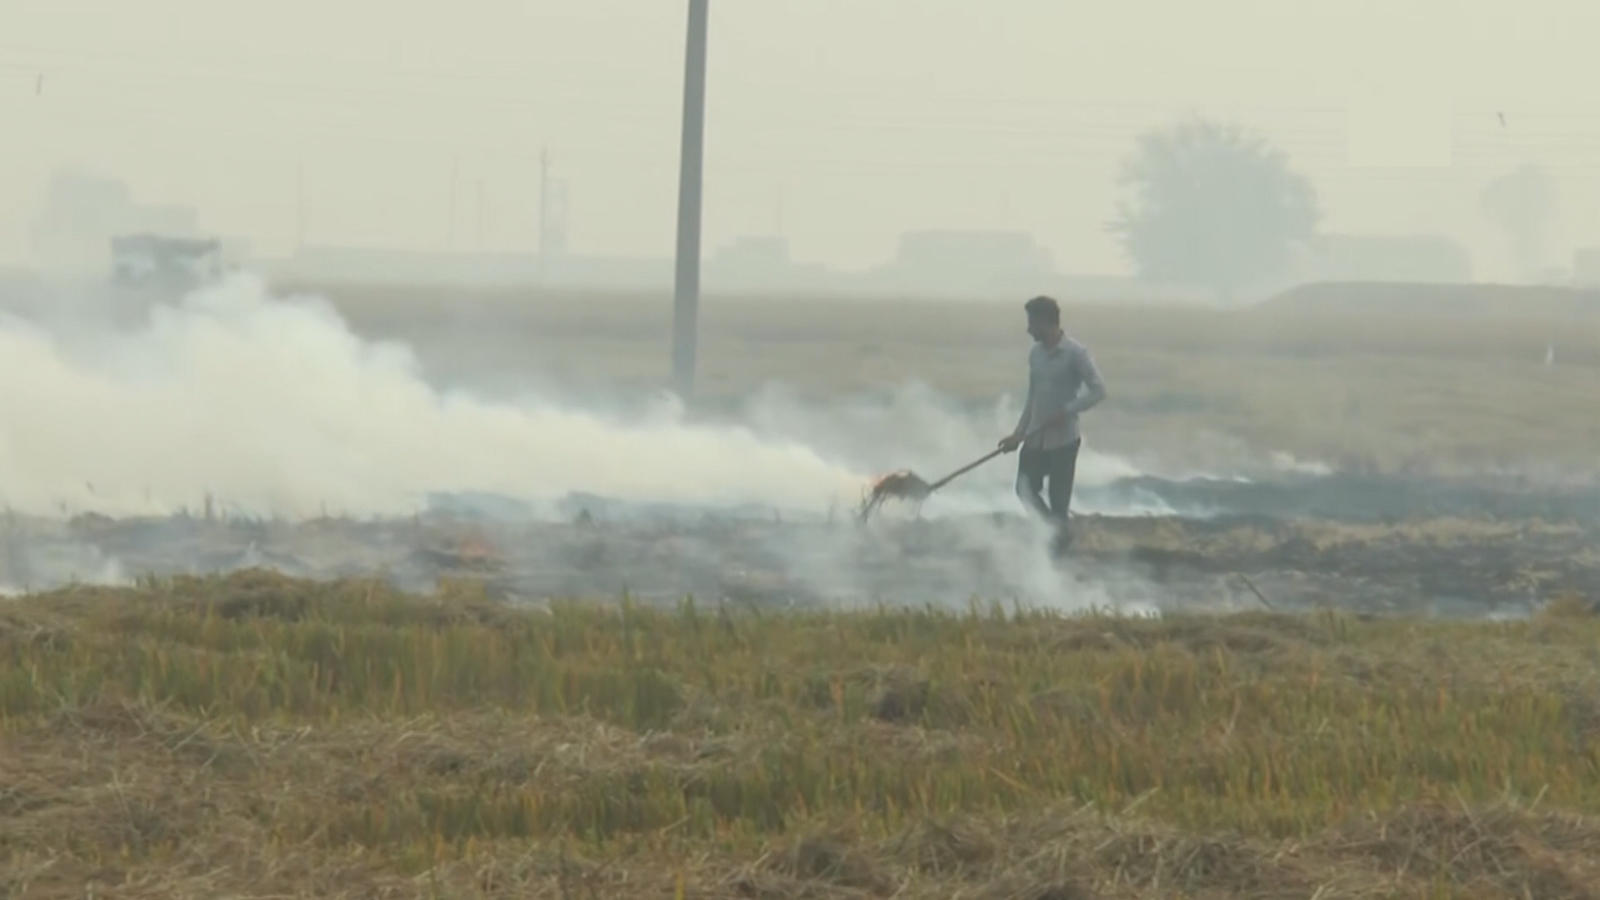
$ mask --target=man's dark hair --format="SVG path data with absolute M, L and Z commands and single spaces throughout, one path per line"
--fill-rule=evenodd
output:
M 1041 295 L 1032 298 L 1024 304 L 1028 318 L 1042 321 L 1050 325 L 1060 325 L 1060 309 L 1058 303 L 1053 298 Z

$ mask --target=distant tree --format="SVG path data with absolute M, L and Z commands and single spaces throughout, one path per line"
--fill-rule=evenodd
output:
M 1125 163 L 1120 181 L 1133 195 L 1122 200 L 1109 230 L 1118 235 L 1142 278 L 1208 288 L 1225 297 L 1254 282 L 1283 272 L 1299 244 L 1312 237 L 1319 217 L 1314 189 L 1304 177 L 1290 170 L 1285 155 L 1235 126 L 1197 119 L 1140 137 L 1135 154 Z
M 1486 215 L 1508 236 L 1514 261 L 1525 278 L 1537 275 L 1549 230 L 1556 214 L 1557 194 L 1553 180 L 1544 168 L 1530 164 L 1526 164 L 1491 181 L 1482 192 L 1481 201 Z

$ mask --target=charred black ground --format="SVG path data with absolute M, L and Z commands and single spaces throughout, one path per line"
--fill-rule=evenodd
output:
M 0 581 L 16 589 L 70 581 L 264 568 L 319 579 L 381 574 L 402 588 L 428 590 L 443 577 L 483 578 L 497 596 L 528 603 L 563 597 L 632 595 L 643 601 L 674 603 L 685 596 L 782 608 L 875 604 L 960 606 L 975 596 L 1059 608 L 1122 606 L 1149 611 L 1321 607 L 1466 616 L 1523 616 L 1551 598 L 1570 593 L 1600 596 L 1600 499 L 1591 492 L 1517 489 L 1435 481 L 1336 476 L 1263 483 L 1128 480 L 1082 493 L 1084 506 L 1136 500 L 1193 511 L 1185 516 L 1078 515 L 1073 556 L 1053 568 L 1033 553 L 1035 537 L 1018 514 L 915 517 L 892 509 L 864 526 L 845 510 L 830 518 L 796 517 L 770 510 L 645 506 L 575 495 L 559 506 L 560 520 L 535 521 L 520 504 L 488 497 L 438 497 L 429 514 L 394 522 L 328 518 L 299 524 L 190 517 L 121 520 L 84 515 L 67 522 L 13 517 L 4 525 Z

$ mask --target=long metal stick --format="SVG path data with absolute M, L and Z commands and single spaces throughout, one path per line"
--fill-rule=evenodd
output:
M 982 457 L 960 468 L 930 485 L 927 489 L 928 494 L 944 486 L 958 477 L 997 457 L 1009 451 L 997 448 Z M 1039 435 L 1047 426 L 1040 426 L 1024 436 L 1024 442 Z

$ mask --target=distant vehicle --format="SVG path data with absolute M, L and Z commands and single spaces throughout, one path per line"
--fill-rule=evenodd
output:
M 220 240 L 176 238 L 152 234 L 119 235 L 112 239 L 113 280 L 116 285 L 127 287 L 190 290 L 219 279 L 225 271 Z

